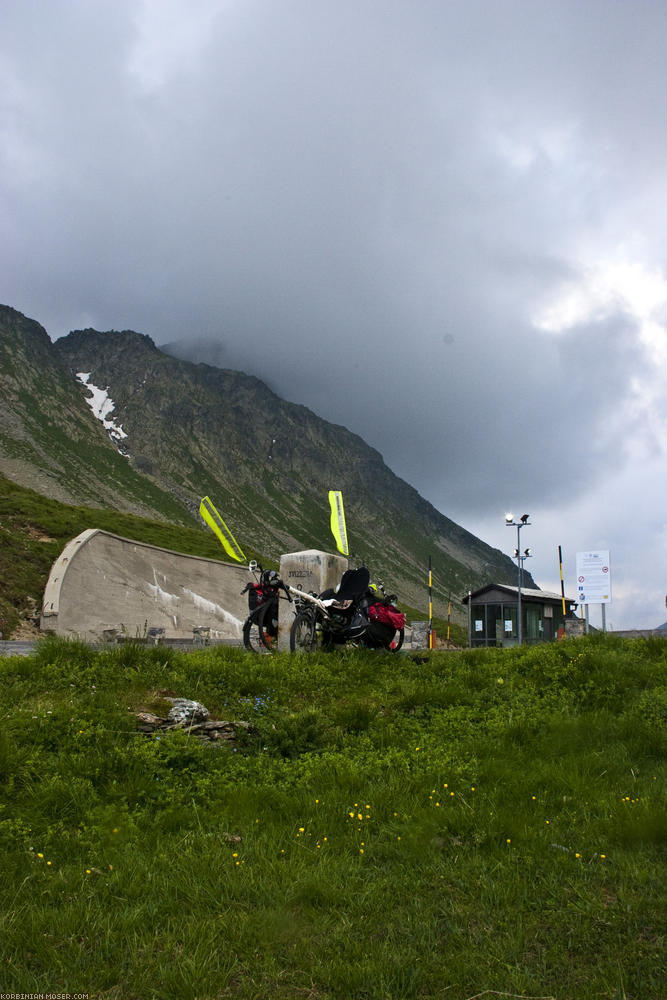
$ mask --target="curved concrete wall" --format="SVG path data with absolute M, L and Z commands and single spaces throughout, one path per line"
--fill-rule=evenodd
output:
M 193 628 L 210 627 L 212 638 L 240 639 L 243 622 L 248 614 L 247 596 L 240 593 L 251 577 L 248 568 L 215 560 L 185 555 L 120 537 L 101 530 L 89 529 L 70 541 L 53 565 L 44 594 L 40 628 L 66 636 L 76 636 L 87 641 L 101 641 L 105 630 L 115 629 L 131 638 L 143 636 L 149 628 L 164 628 L 166 638 L 193 638 Z

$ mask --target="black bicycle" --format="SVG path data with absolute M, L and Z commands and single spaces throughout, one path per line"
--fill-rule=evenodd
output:
M 290 630 L 290 650 L 294 653 L 311 653 L 323 649 L 340 648 L 346 644 L 367 648 L 399 652 L 404 642 L 405 615 L 396 608 L 396 595 L 385 595 L 382 584 L 371 586 L 368 568 L 346 571 L 337 590 L 326 591 L 319 595 L 292 591 L 296 604 L 296 614 Z
M 255 582 L 249 582 L 241 593 L 248 593 L 249 614 L 243 625 L 242 631 L 244 645 L 247 649 L 256 653 L 272 653 L 276 650 L 278 631 L 278 614 L 280 591 L 283 590 L 288 600 L 292 600 L 289 590 L 275 570 L 265 570 L 254 560 L 249 563 L 249 567 L 255 578 Z

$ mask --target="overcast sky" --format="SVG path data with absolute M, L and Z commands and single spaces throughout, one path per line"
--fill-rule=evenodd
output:
M 75 328 L 134 329 L 161 343 L 213 341 L 215 363 L 257 374 L 281 395 L 351 428 L 380 450 L 389 466 L 449 517 L 511 555 L 517 534 L 504 526 L 505 511 L 532 516 L 520 540 L 535 552 L 526 565 L 542 588 L 560 590 L 557 545 L 564 549 L 566 592 L 576 594 L 575 553 L 603 548 L 611 551 L 613 601 L 607 610 L 607 627 L 656 627 L 667 619 L 667 127 L 667 4 L 659 0 L 105 0 L 2 0 L 0 15 L 0 300 L 42 323 L 54 340 Z

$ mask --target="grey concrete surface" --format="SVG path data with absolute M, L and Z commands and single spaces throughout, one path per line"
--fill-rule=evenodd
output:
M 160 638 L 192 641 L 195 628 L 209 629 L 210 641 L 240 641 L 242 625 L 248 613 L 247 595 L 241 595 L 244 586 L 252 578 L 247 567 L 199 557 L 185 555 L 123 538 L 101 530 L 89 529 L 70 542 L 53 565 L 44 594 L 40 623 L 41 629 L 91 642 L 114 638 L 129 639 L 145 637 L 151 628 L 164 630 Z
M 0 640 L 0 657 L 5 656 L 27 656 L 33 653 L 36 645 L 35 641 L 29 640 Z
M 175 648 L 182 652 L 195 652 L 204 648 L 213 648 L 217 646 L 232 646 L 241 647 L 243 644 L 241 639 L 216 640 L 211 641 L 205 645 L 190 639 L 161 639 L 158 644 L 163 647 L 170 647 Z M 39 640 L 0 640 L 0 657 L 7 656 L 28 656 L 33 654 Z M 111 648 L 108 642 L 101 643 L 91 643 L 91 648 L 97 650 L 103 650 Z M 144 645 L 152 645 L 149 641 Z
M 284 582 L 291 587 L 302 589 L 306 593 L 312 592 L 319 594 L 326 589 L 335 587 L 339 584 L 343 574 L 348 567 L 348 560 L 342 556 L 317 550 L 305 550 L 300 552 L 284 554 L 280 560 L 280 575 Z M 289 650 L 289 631 L 294 618 L 294 605 L 284 601 L 279 601 L 279 621 L 278 650 Z

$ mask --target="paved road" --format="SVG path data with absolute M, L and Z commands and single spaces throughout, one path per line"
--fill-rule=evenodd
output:
M 0 640 L 0 657 L 16 655 L 28 656 L 34 652 L 37 640 Z M 176 647 L 183 652 L 202 650 L 206 648 L 211 648 L 217 645 L 242 646 L 242 640 L 219 640 L 211 642 L 208 647 L 199 644 L 195 644 L 190 640 L 167 639 L 159 645 Z M 91 644 L 92 649 L 106 649 L 117 648 L 110 644 L 104 643 L 102 644 Z
M 25 656 L 29 655 L 34 651 L 35 645 L 35 641 L 30 641 L 18 640 L 14 641 L 10 640 L 0 640 L 0 656 L 22 655 Z
M 32 640 L 0 640 L 0 657 L 16 655 L 28 656 L 34 652 L 36 641 Z M 632 630 L 613 632 L 608 634 L 632 638 L 655 636 L 663 638 L 667 638 L 666 630 Z M 162 644 L 176 647 L 184 652 L 200 650 L 207 648 L 201 645 L 195 645 L 189 640 L 167 640 Z M 212 642 L 208 648 L 218 645 L 242 646 L 242 640 L 223 640 L 225 641 Z M 113 647 L 106 643 L 91 646 L 95 649 L 108 649 Z

